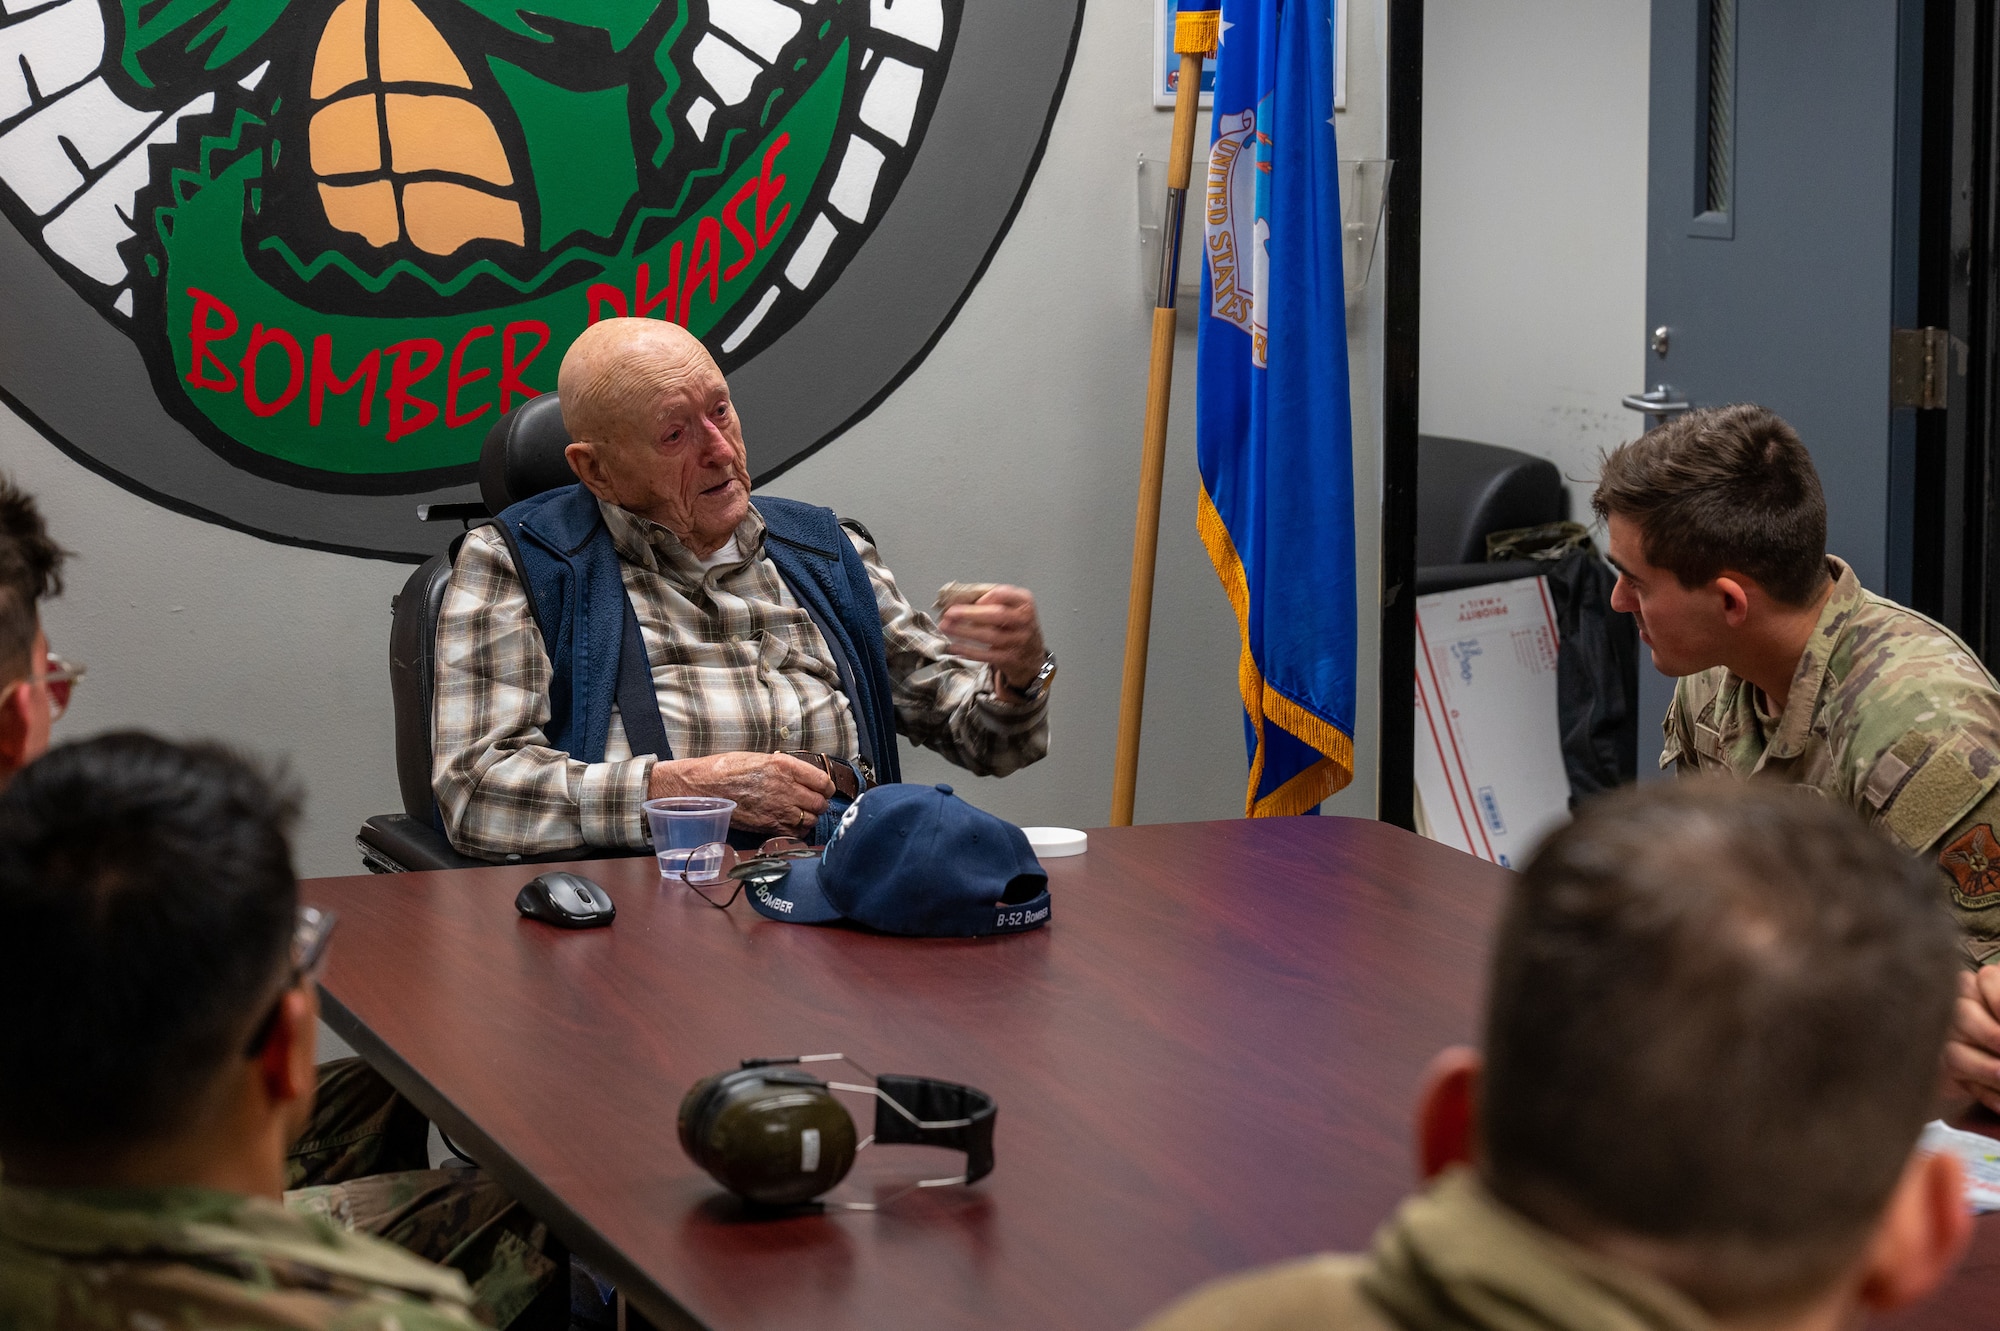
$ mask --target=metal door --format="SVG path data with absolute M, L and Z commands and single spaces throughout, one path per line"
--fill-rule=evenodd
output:
M 1865 586 L 1892 594 L 1891 564 L 1907 568 L 1907 550 L 1892 557 L 1891 510 L 1907 511 L 1909 479 L 1891 440 L 1911 416 L 1890 407 L 1891 334 L 1899 298 L 1914 286 L 1916 227 L 1899 200 L 1915 193 L 1898 162 L 1914 158 L 1921 76 L 1922 4 L 1879 0 L 1655 0 L 1652 7 L 1645 395 L 1626 399 L 1637 410 L 1759 401 L 1794 423 L 1810 449 L 1827 491 L 1830 549 L 1853 565 Z M 1674 684 L 1641 660 L 1641 779 L 1657 770 L 1659 729 Z

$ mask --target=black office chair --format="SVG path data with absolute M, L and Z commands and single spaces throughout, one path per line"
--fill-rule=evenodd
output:
M 436 631 L 444 592 L 462 536 L 448 551 L 421 564 L 391 603 L 390 666 L 398 779 L 404 812 L 368 817 L 356 838 L 366 868 L 379 873 L 478 866 L 492 862 L 468 857 L 455 852 L 439 827 L 432 789 L 431 721 L 434 686 Z M 571 439 L 563 423 L 557 394 L 549 391 L 521 405 L 496 420 L 482 448 L 478 474 L 482 503 L 427 506 L 419 515 L 426 520 L 483 518 L 528 497 L 576 481 L 563 453 Z M 507 862 L 590 858 L 573 851 L 539 857 L 508 856 Z
M 1525 576 L 1519 562 L 1487 563 L 1485 539 L 1488 534 L 1560 521 L 1567 517 L 1568 497 L 1560 472 L 1552 462 L 1509 448 L 1438 436 L 1421 436 L 1419 459 L 1416 594 L 1421 595 Z

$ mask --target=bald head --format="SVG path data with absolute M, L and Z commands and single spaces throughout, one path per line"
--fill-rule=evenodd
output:
M 620 317 L 603 320 L 588 326 L 567 351 L 559 371 L 558 388 L 565 425 L 572 439 L 583 441 L 616 441 L 648 433 L 656 418 L 661 395 L 702 369 L 721 377 L 703 342 L 679 325 L 651 318 Z
M 741 430 L 725 379 L 704 345 L 683 327 L 655 319 L 615 317 L 589 326 L 566 352 L 557 382 L 565 425 L 573 440 L 565 455 L 576 474 L 595 495 L 668 528 L 697 555 L 704 557 L 725 544 L 749 511 L 749 477 Z

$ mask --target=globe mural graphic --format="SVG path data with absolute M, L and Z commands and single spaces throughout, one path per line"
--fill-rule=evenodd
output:
M 468 497 L 481 441 L 499 414 L 553 385 L 561 351 L 587 323 L 613 314 L 672 319 L 704 338 L 738 389 L 760 480 L 775 475 L 861 417 L 922 359 L 977 279 L 1031 179 L 1073 52 L 1081 0 L 1018 0 L 1005 15 L 947 0 L 494 0 L 28 0 L 0 24 L 0 242 L 14 327 L 0 335 L 0 393 L 70 454 L 157 502 L 279 540 L 394 558 L 419 558 L 449 538 L 414 521 L 417 501 Z

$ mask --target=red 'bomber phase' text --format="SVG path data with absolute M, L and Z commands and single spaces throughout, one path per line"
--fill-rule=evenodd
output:
M 521 376 L 548 345 L 552 330 L 545 321 L 530 319 L 468 328 L 447 356 L 441 340 L 420 336 L 368 351 L 346 377 L 333 370 L 331 334 L 314 336 L 309 356 L 297 337 L 284 328 L 254 323 L 242 353 L 231 365 L 217 349 L 238 334 L 242 320 L 225 300 L 192 286 L 187 384 L 226 395 L 241 392 L 246 408 L 257 418 L 277 415 L 305 394 L 308 425 L 320 426 L 328 393 L 343 395 L 360 385 L 358 424 L 370 426 L 379 379 L 386 360 L 387 442 L 394 443 L 439 421 L 450 430 L 477 420 L 496 405 L 490 400 L 469 411 L 460 411 L 459 394 L 495 373 L 490 363 L 468 371 L 464 362 L 473 344 L 496 338 L 499 345 L 497 400 L 503 415 L 516 399 L 539 395 Z M 610 283 L 594 283 L 585 293 L 589 324 L 609 314 L 646 316 L 664 306 L 663 316 L 686 327 L 692 299 L 705 284 L 710 307 L 717 305 L 720 284 L 734 281 L 777 237 L 792 208 L 789 203 L 772 208 L 787 180 L 773 168 L 791 135 L 781 133 L 765 152 L 759 173 L 747 179 L 716 215 L 699 217 L 690 247 L 675 241 L 665 267 L 666 286 L 656 294 L 649 290 L 652 274 L 647 263 L 637 264 L 632 301 Z M 276 348 L 287 366 L 283 389 L 268 399 L 260 388 L 259 359 Z M 442 365 L 445 369 L 443 404 L 411 392 Z M 725 268 L 725 229 L 737 253 Z

